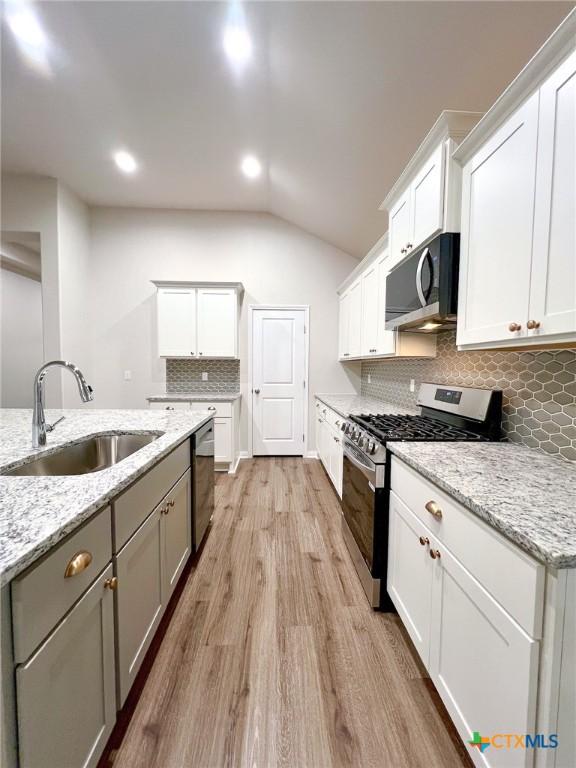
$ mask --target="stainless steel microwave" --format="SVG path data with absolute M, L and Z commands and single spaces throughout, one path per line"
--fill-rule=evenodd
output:
M 460 234 L 456 233 L 444 233 L 439 235 L 424 247 L 412 253 L 389 272 L 386 278 L 386 328 L 391 330 L 396 329 L 408 329 L 413 332 L 435 332 L 453 327 L 456 321 Z

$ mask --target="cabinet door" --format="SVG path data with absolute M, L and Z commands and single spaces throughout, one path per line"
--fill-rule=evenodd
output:
M 110 564 L 67 616 L 27 662 L 16 669 L 20 766 L 28 768 L 88 768 L 96 765 L 114 725 L 116 716 L 115 693 L 113 598 L 111 590 L 104 588 L 104 582 L 113 576 Z
M 162 523 L 163 551 L 164 563 L 163 567 L 165 604 L 169 600 L 191 553 L 192 547 L 192 512 L 191 489 L 191 471 L 189 471 L 180 479 L 163 503 L 162 508 L 164 512 Z
M 377 262 L 373 262 L 362 276 L 361 281 L 361 304 L 362 310 L 361 347 L 361 352 L 362 356 L 370 356 L 378 353 L 378 303 L 379 297 L 378 266 Z
M 232 289 L 198 288 L 198 356 L 211 357 L 237 357 L 237 293 Z
M 423 166 L 411 185 L 411 206 L 412 230 L 409 242 L 415 248 L 437 233 L 442 231 L 443 225 L 444 181 L 444 144 L 441 144 Z
M 388 592 L 414 644 L 426 667 L 429 662 L 429 646 L 430 634 L 433 560 L 429 557 L 428 534 L 424 526 L 397 496 L 394 492 L 390 492 L 389 539 L 388 573 L 387 580 Z
M 349 291 L 340 297 L 339 302 L 339 359 L 345 359 L 350 356 L 349 345 L 350 294 Z
M 394 355 L 396 346 L 396 332 L 385 329 L 386 319 L 386 279 L 388 272 L 388 251 L 387 250 L 378 261 L 378 336 L 377 347 L 379 355 Z
M 431 546 L 442 555 L 433 562 L 433 613 L 429 673 L 464 742 L 472 740 L 475 732 L 486 735 L 505 733 L 534 734 L 539 650 L 539 643 L 528 636 L 454 557 L 431 537 Z M 534 749 L 498 749 L 491 747 L 482 754 L 476 750 L 470 750 L 477 765 L 513 768 L 532 765 Z
M 183 287 L 179 288 L 159 288 L 157 297 L 158 351 L 160 357 L 195 357 L 197 349 L 196 340 L 196 289 Z
M 118 640 L 117 647 L 119 674 L 119 706 L 123 705 L 159 623 L 164 609 L 162 534 L 161 533 L 162 502 L 133 535 L 119 553 L 116 560 L 116 570 L 118 578 L 117 597 L 117 626 Z
M 573 53 L 544 84 L 540 91 L 540 99 L 533 259 L 530 304 L 530 318 L 541 325 L 533 332 L 541 337 L 556 334 L 576 334 L 576 80 L 576 53 Z
M 362 353 L 361 341 L 362 321 L 362 285 L 360 279 L 350 288 L 349 295 L 349 324 L 348 351 L 351 357 L 360 357 Z
M 215 453 L 214 460 L 216 462 L 229 463 L 233 461 L 232 421 L 231 418 L 216 417 L 214 420 L 214 449 Z
M 389 239 L 390 255 L 395 265 L 405 256 L 407 243 L 410 243 L 411 231 L 411 215 L 410 211 L 411 191 L 409 188 L 390 211 L 389 218 Z
M 485 344 L 523 337 L 528 314 L 532 245 L 538 118 L 538 94 L 535 94 L 499 129 L 463 169 L 462 244 L 461 250 L 457 344 Z M 510 331 L 510 323 L 522 325 L 521 331 Z

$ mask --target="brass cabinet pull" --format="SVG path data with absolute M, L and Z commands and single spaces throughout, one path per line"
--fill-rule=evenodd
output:
M 93 558 L 91 553 L 87 551 L 81 551 L 72 556 L 65 569 L 64 577 L 69 578 L 78 574 L 85 570 L 91 563 Z
M 425 504 L 425 509 L 431 514 L 438 519 L 442 519 L 442 510 L 438 504 L 435 501 L 431 500 Z
M 527 323 L 527 328 L 530 330 L 534 330 L 540 328 L 540 322 L 535 320 L 529 320 Z
M 436 559 L 440 559 L 441 555 L 440 551 L 436 549 L 437 550 L 433 550 L 431 549 L 429 553 L 431 558 L 435 560 Z
M 110 578 L 105 580 L 104 585 L 104 587 L 113 591 L 117 589 L 118 583 L 118 578 L 116 577 L 112 577 Z
M 423 546 L 425 546 L 429 544 L 430 543 L 428 538 L 423 536 L 420 536 L 419 539 L 419 543 Z
M 508 329 L 511 332 L 517 332 L 521 330 L 522 329 L 522 325 L 518 323 L 514 322 L 513 322 L 509 324 Z

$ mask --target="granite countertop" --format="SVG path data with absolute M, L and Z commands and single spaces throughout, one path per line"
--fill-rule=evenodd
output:
M 576 568 L 576 466 L 520 445 L 509 443 L 423 443 L 393 442 L 388 446 L 393 453 L 538 560 L 552 568 Z
M 0 586 L 8 582 L 107 503 L 212 417 L 208 411 L 121 410 L 99 410 L 87 408 L 80 410 L 46 410 L 47 423 L 52 423 L 63 414 L 66 418 L 47 437 L 48 446 L 39 450 L 31 448 L 31 409 L 0 409 L 0 472 L 25 463 L 29 459 L 48 454 L 63 446 L 76 443 L 95 434 L 112 434 L 157 432 L 161 437 L 111 468 L 85 475 L 44 477 L 0 476 Z
M 238 390 L 237 392 L 211 392 L 163 393 L 159 395 L 150 396 L 146 398 L 148 402 L 192 401 L 199 402 L 231 402 L 241 398 L 241 394 Z
M 414 414 L 419 412 L 417 410 L 399 406 L 372 398 L 360 396 L 355 394 L 314 394 L 320 400 L 343 417 L 346 418 L 352 415 L 369 414 L 375 415 L 390 414 Z

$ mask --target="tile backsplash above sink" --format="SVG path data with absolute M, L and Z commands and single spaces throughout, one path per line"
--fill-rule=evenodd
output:
M 237 392 L 240 388 L 240 360 L 212 360 L 166 359 L 166 393 L 211 392 Z M 205 371 L 208 375 L 208 381 L 202 381 L 202 375 Z
M 453 331 L 438 335 L 437 357 L 433 359 L 396 359 L 362 362 L 361 394 L 385 400 L 400 406 L 415 407 L 419 384 L 423 381 L 502 389 L 504 394 L 503 434 L 508 439 L 572 461 L 576 461 L 576 349 L 525 352 L 499 351 L 476 351 L 458 352 Z M 415 379 L 415 392 L 410 392 L 410 379 Z

